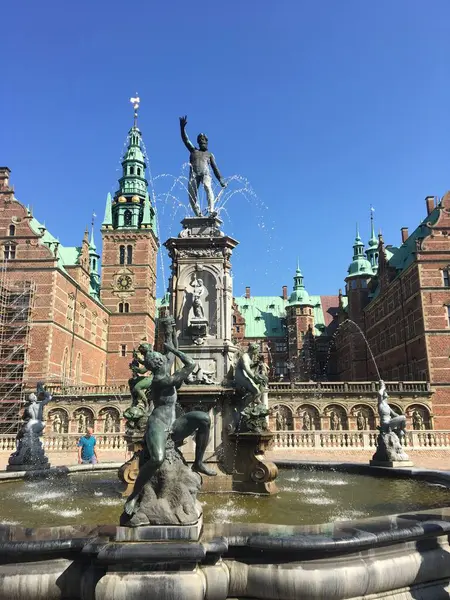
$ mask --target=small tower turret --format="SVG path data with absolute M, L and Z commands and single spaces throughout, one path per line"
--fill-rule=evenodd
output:
M 100 255 L 98 254 L 94 239 L 94 216 L 92 222 L 91 234 L 89 242 L 89 252 L 90 274 L 90 295 L 94 297 L 95 299 L 100 300 L 100 284 L 99 267 L 99 263 Z
M 378 268 L 378 240 L 375 234 L 374 225 L 374 216 L 373 214 L 374 210 L 371 206 L 371 213 L 370 217 L 371 223 L 371 234 L 370 238 L 368 242 L 368 247 L 366 251 L 366 255 L 374 273 L 375 274 Z
M 290 366 L 291 379 L 310 380 L 315 373 L 314 324 L 314 307 L 310 297 L 304 285 L 304 279 L 298 263 L 294 278 L 294 284 L 293 289 L 286 307 L 287 317 L 288 345 L 288 358 Z

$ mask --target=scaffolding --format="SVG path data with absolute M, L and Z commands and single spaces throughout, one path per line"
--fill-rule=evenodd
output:
M 35 283 L 31 281 L 13 281 L 9 279 L 7 271 L 7 261 L 0 263 L 0 433 L 17 433 L 20 420 L 20 410 L 24 400 L 25 390 L 25 379 L 29 358 L 29 349 L 32 312 L 35 296 Z

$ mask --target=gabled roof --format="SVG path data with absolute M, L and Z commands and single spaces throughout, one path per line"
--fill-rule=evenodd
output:
M 385 249 L 391 251 L 391 256 L 387 255 L 388 261 L 390 266 L 395 268 L 400 272 L 404 270 L 414 261 L 417 247 L 417 240 L 429 236 L 430 230 L 426 223 L 434 225 L 438 219 L 439 213 L 439 209 L 437 206 L 420 224 L 401 246 L 398 248 L 390 247 Z
M 40 235 L 43 227 L 45 230 L 43 236 L 39 238 L 39 243 L 46 245 L 53 251 L 55 243 L 58 243 L 56 258 L 58 267 L 62 271 L 67 275 L 70 276 L 65 268 L 68 266 L 74 266 L 78 264 L 79 259 L 81 252 L 81 247 L 66 247 L 61 245 L 58 239 L 51 234 L 35 217 L 32 217 L 30 221 L 30 227 L 36 234 Z M 91 282 L 89 292 L 90 295 L 98 299 L 98 290 L 94 289 Z

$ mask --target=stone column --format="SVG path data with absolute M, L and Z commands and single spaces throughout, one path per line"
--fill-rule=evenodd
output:
M 179 333 L 179 349 L 191 356 L 210 377 L 219 384 L 224 383 L 232 363 L 232 357 L 237 349 L 231 342 L 232 322 L 232 285 L 230 257 L 238 242 L 220 231 L 221 221 L 216 217 L 187 217 L 182 222 L 184 228 L 178 238 L 170 238 L 164 243 L 172 260 L 172 276 L 170 280 L 171 312 L 174 316 Z M 193 288 L 192 283 L 201 279 L 204 290 L 200 300 L 204 313 L 204 318 L 195 317 L 193 303 Z

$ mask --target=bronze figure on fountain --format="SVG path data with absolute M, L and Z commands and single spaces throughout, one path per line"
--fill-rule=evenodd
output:
M 378 394 L 378 411 L 380 420 L 379 433 L 377 441 L 377 449 L 370 463 L 373 466 L 394 466 L 398 463 L 403 466 L 413 465 L 403 447 L 405 437 L 406 419 L 405 415 L 399 415 L 393 411 L 388 402 L 389 397 L 386 390 L 386 386 L 383 380 L 380 380 Z
M 223 189 L 227 185 L 222 177 L 216 164 L 214 156 L 208 149 L 208 138 L 204 133 L 200 133 L 197 137 L 197 142 L 200 148 L 196 148 L 190 140 L 186 132 L 187 116 L 181 116 L 180 121 L 181 137 L 190 154 L 190 168 L 188 188 L 189 199 L 192 209 L 196 217 L 201 217 L 202 215 L 198 201 L 198 190 L 200 185 L 203 185 L 207 196 L 208 206 L 208 216 L 215 216 L 215 200 L 212 188 L 212 181 L 210 171 L 210 166 Z
M 152 372 L 151 391 L 153 410 L 147 420 L 144 442 L 144 448 L 140 456 L 139 472 L 136 479 L 133 490 L 126 503 L 121 520 L 122 524 L 134 526 L 153 524 L 175 524 L 191 522 L 198 516 L 198 509 L 196 505 L 196 496 L 201 484 L 200 474 L 212 476 L 217 474 L 205 465 L 204 456 L 209 439 L 210 429 L 210 417 L 202 411 L 192 411 L 175 419 L 175 408 L 177 400 L 177 391 L 196 367 L 195 362 L 172 343 L 176 338 L 173 319 L 165 321 L 165 355 L 148 348 L 141 363 L 146 370 Z M 185 439 L 194 434 L 196 441 L 195 462 L 190 470 L 178 449 Z M 182 368 L 171 374 L 172 366 L 176 356 L 182 362 Z

